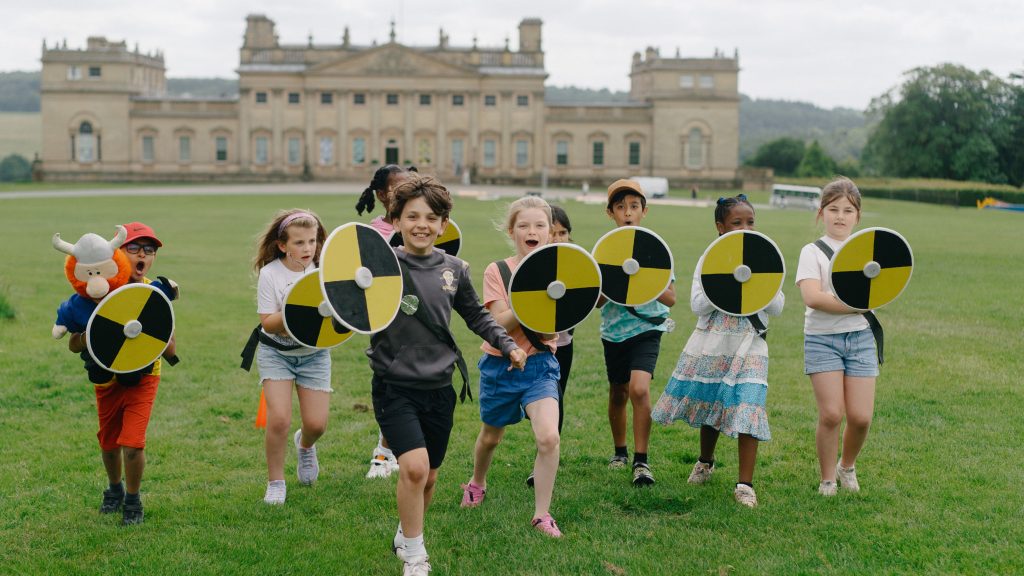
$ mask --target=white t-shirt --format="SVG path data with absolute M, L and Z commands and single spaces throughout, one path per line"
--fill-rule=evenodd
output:
M 804 334 L 836 334 L 863 330 L 869 327 L 867 321 L 861 313 L 836 314 L 806 307 Z M 818 247 L 812 243 L 804 246 L 800 253 L 795 282 L 798 286 L 803 279 L 814 279 L 820 281 L 822 291 L 834 295 L 830 278 L 828 274 L 830 261 Z M 821 239 L 836 252 L 843 243 L 824 235 Z
M 257 293 L 257 314 L 271 314 L 282 311 L 285 298 L 292 285 L 304 276 L 306 271 L 297 272 L 289 269 L 284 265 L 281 259 L 277 259 L 260 269 Z M 261 329 L 262 332 L 280 344 L 287 346 L 293 346 L 299 344 L 293 339 L 286 335 L 268 333 Z M 302 347 L 291 351 L 280 351 L 283 355 L 300 356 L 318 352 L 313 348 Z

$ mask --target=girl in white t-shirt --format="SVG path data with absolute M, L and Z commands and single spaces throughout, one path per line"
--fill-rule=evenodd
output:
M 259 239 L 254 268 L 259 274 L 257 298 L 261 327 L 256 357 L 267 408 L 265 443 L 268 472 L 268 483 L 264 499 L 267 504 L 281 504 L 285 503 L 284 459 L 292 412 L 292 387 L 297 391 L 302 424 L 292 437 L 298 453 L 297 473 L 301 484 L 310 485 L 316 480 L 319 470 L 315 444 L 326 428 L 331 388 L 331 360 L 328 350 L 317 350 L 302 346 L 290 337 L 284 327 L 282 311 L 285 297 L 290 287 L 306 273 L 318 266 L 321 248 L 325 240 L 325 231 L 318 217 L 310 211 L 294 209 L 279 213 Z
M 868 323 L 863 315 L 839 301 L 834 293 L 828 273 L 830 257 L 816 242 L 805 246 L 800 254 L 796 277 L 806 309 L 805 318 L 805 373 L 810 376 L 817 403 L 819 415 L 816 433 L 816 444 L 821 476 L 819 491 L 823 496 L 834 496 L 837 491 L 837 479 L 844 489 L 854 492 L 860 491 L 855 469 L 856 459 L 862 449 L 872 420 L 876 378 L 879 372 L 875 340 Z M 855 184 L 845 177 L 838 177 L 823 188 L 817 219 L 824 221 L 825 235 L 818 241 L 834 252 L 849 238 L 861 215 L 861 196 Z M 839 430 L 845 414 L 846 426 L 842 436 L 842 458 L 837 461 L 839 449 Z

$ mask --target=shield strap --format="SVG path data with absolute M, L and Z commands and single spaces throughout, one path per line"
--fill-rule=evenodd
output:
M 867 321 L 875 339 L 876 343 L 877 354 L 879 365 L 882 365 L 884 360 L 883 347 L 884 342 L 883 339 L 884 336 L 882 327 L 875 314 L 871 311 L 867 311 L 862 313 Z M 814 242 L 815 246 L 820 250 L 831 260 L 835 252 L 823 240 L 819 239 Z
M 284 345 L 270 338 L 261 331 L 262 325 L 257 325 L 251 333 L 240 355 L 242 359 L 241 368 L 247 371 L 250 371 L 258 343 L 263 343 L 271 347 L 281 351 L 289 351 L 296 350 L 302 347 L 301 345 Z
M 512 271 L 504 260 L 499 260 L 494 262 L 499 270 L 507 294 L 510 294 L 510 290 Z M 545 351 L 549 349 L 542 341 L 537 333 L 520 324 L 522 330 L 533 347 L 539 351 Z
M 418 306 L 413 316 L 423 325 L 435 335 L 435 337 L 452 348 L 456 355 L 456 363 L 463 381 L 463 385 L 460 394 L 460 402 L 464 402 L 467 396 L 473 400 L 469 385 L 468 368 L 462 353 L 448 327 L 432 321 L 426 314 L 425 306 Z M 404 294 L 419 297 L 416 291 L 406 264 L 402 260 L 398 259 L 402 274 L 404 287 Z
M 647 316 L 636 311 L 635 307 L 625 306 L 624 308 L 632 315 L 640 319 L 655 325 L 659 326 L 665 323 L 667 319 L 666 317 L 652 316 Z

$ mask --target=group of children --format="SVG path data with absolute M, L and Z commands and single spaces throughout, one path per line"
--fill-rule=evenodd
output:
M 380 201 L 386 214 L 370 223 L 387 238 L 400 232 L 403 245 L 395 249 L 404 280 L 402 306 L 391 325 L 370 337 L 371 388 L 374 413 L 380 432 L 367 477 L 384 477 L 398 470 L 397 499 L 399 522 L 391 549 L 405 564 L 405 574 L 426 574 L 431 570 L 423 540 L 424 520 L 449 443 L 457 397 L 451 381 L 457 367 L 465 379 L 465 362 L 448 328 L 453 309 L 481 339 L 479 398 L 481 428 L 474 445 L 473 475 L 463 486 L 462 507 L 477 507 L 486 500 L 488 473 L 507 426 L 529 419 L 536 443 L 536 457 L 527 482 L 536 491 L 532 527 L 551 537 L 562 535 L 550 511 L 559 455 L 565 389 L 572 363 L 572 333 L 538 334 L 520 325 L 509 304 L 509 278 L 523 258 L 546 243 L 570 241 L 571 226 L 565 211 L 531 195 L 512 202 L 500 230 L 510 238 L 515 253 L 485 267 L 482 304 L 471 282 L 467 263 L 433 247 L 449 222 L 452 200 L 438 180 L 395 165 L 380 168 L 357 205 L 360 214 Z M 656 300 L 633 309 L 601 298 L 601 335 L 609 384 L 608 418 L 614 446 L 610 469 L 630 466 L 627 444 L 627 404 L 633 407 L 632 485 L 645 486 L 656 483 L 647 456 L 652 421 L 668 424 L 678 420 L 700 429 L 700 455 L 687 481 L 703 485 L 715 470 L 714 450 L 721 433 L 739 440 L 739 472 L 733 495 L 740 504 L 756 507 L 753 477 L 758 442 L 771 439 L 766 409 L 768 362 L 766 337 L 749 318 L 727 315 L 714 308 L 701 288 L 698 263 L 691 286 L 690 306 L 698 319 L 661 398 L 652 406 L 650 386 L 671 306 L 676 302 L 674 279 Z M 835 495 L 838 484 L 851 491 L 859 490 L 854 466 L 870 425 L 878 366 L 874 339 L 862 315 L 841 303 L 833 294 L 827 273 L 829 258 L 820 243 L 836 250 L 860 221 L 860 194 L 853 182 L 841 177 L 824 187 L 818 218 L 824 221 L 825 237 L 801 251 L 796 278 L 805 306 L 805 373 L 809 374 L 819 410 L 817 440 L 822 496 Z M 254 267 L 258 272 L 259 341 L 256 357 L 267 406 L 266 454 L 269 475 L 264 502 L 283 505 L 286 498 L 283 465 L 292 412 L 292 389 L 296 389 L 302 423 L 294 434 L 300 483 L 313 484 L 320 470 L 315 446 L 326 427 L 332 380 L 329 351 L 304 348 L 288 336 L 282 320 L 283 301 L 290 285 L 317 266 L 326 231 L 315 213 L 292 209 L 277 215 L 260 239 Z M 142 449 L 152 390 L 144 417 L 135 419 L 136 409 L 110 406 L 100 398 L 118 386 L 116 377 L 103 389 L 97 384 L 101 446 L 110 481 L 101 512 L 118 508 L 122 446 L 128 482 L 124 516 L 137 501 Z M 640 225 L 649 210 L 647 199 L 637 183 L 621 179 L 609 187 L 606 211 L 617 227 Z M 719 199 L 713 216 L 717 233 L 755 229 L 754 209 L 744 195 Z M 160 244 L 150 229 L 148 234 L 132 236 L 123 249 L 143 260 L 132 280 L 141 282 Z M 781 292 L 758 317 L 762 326 L 785 305 Z M 847 422 L 839 461 L 839 427 L 845 415 Z M 81 350 L 81 334 L 71 339 L 72 350 Z M 142 441 L 128 433 L 141 427 Z

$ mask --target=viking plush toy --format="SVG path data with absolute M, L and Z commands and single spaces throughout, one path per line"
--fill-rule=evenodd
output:
M 61 239 L 59 233 L 54 234 L 52 241 L 54 248 L 67 255 L 64 268 L 66 277 L 76 292 L 59 306 L 56 322 L 52 329 L 52 336 L 56 339 L 62 338 L 68 331 L 83 332 L 98 301 L 112 291 L 128 283 L 131 277 L 131 270 L 128 258 L 119 248 L 127 236 L 126 227 L 118 225 L 115 237 L 108 241 L 96 234 L 86 233 L 73 245 Z

